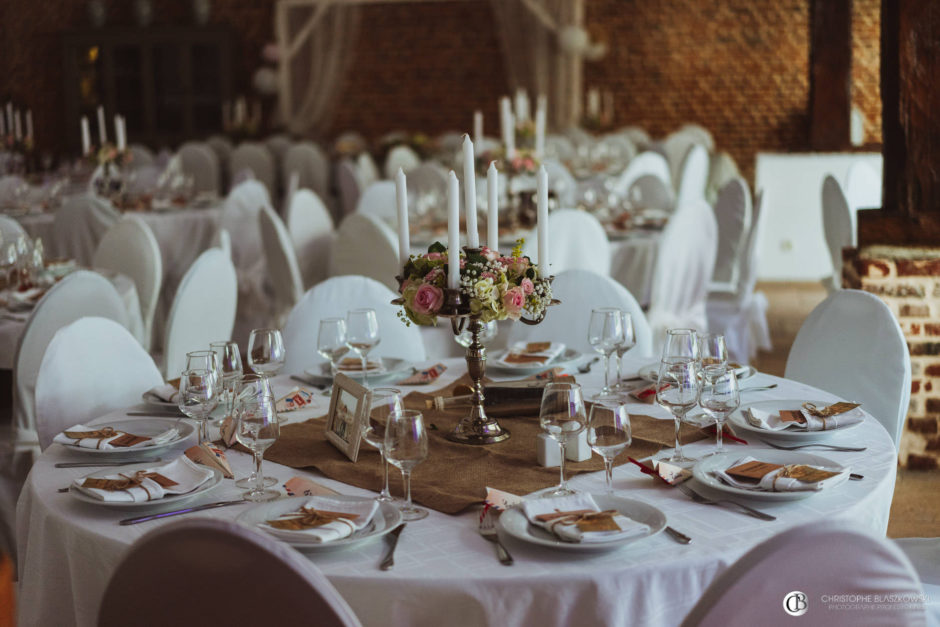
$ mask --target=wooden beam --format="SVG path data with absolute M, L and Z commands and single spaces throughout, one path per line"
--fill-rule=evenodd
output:
M 817 150 L 836 151 L 848 149 L 850 144 L 851 80 L 852 39 L 851 34 L 852 0 L 813 0 L 811 14 L 811 104 L 810 145 Z
M 333 3 L 333 0 L 326 0 L 317 4 L 314 12 L 303 26 L 289 43 L 289 47 L 287 53 L 288 60 L 295 56 L 305 41 L 311 34 Z

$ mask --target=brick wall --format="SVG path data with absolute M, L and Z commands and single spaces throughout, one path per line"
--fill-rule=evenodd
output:
M 878 296 L 887 304 L 898 319 L 902 330 L 907 340 L 911 356 L 912 378 L 911 401 L 900 447 L 900 463 L 914 469 L 940 469 L 940 353 L 940 249 L 918 249 L 878 246 L 873 246 L 857 251 L 847 249 L 844 270 L 844 281 L 847 286 L 865 290 Z

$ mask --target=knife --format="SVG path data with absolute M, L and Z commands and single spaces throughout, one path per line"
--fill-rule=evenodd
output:
M 119 466 L 142 463 L 152 463 L 161 462 L 163 458 L 153 458 L 151 459 L 140 459 L 118 460 L 113 460 L 97 462 L 63 462 L 55 463 L 55 468 L 69 468 L 92 467 Z
M 690 544 L 692 540 L 688 536 L 669 526 L 666 526 L 664 530 L 674 539 L 680 543 L 685 544 Z
M 407 523 L 402 523 L 390 532 L 389 536 L 390 540 L 390 546 L 387 554 L 380 565 L 380 569 L 384 571 L 391 569 L 394 565 L 394 561 L 393 557 L 398 541 L 400 535 Z
M 126 412 L 126 416 L 147 417 L 160 417 L 183 418 L 187 417 L 182 412 L 176 411 L 130 411 Z
M 138 517 L 121 520 L 119 525 L 130 525 L 189 513 L 232 505 L 241 504 L 248 502 L 245 498 L 237 500 L 221 501 L 198 506 Z

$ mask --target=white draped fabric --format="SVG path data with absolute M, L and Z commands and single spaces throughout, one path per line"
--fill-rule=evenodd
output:
M 842 285 L 842 252 L 843 248 L 856 245 L 856 230 L 854 224 L 855 214 L 851 211 L 842 187 L 832 175 L 828 175 L 823 179 L 822 194 L 823 229 L 833 268 L 833 274 L 823 281 L 827 288 L 831 290 L 839 290 Z

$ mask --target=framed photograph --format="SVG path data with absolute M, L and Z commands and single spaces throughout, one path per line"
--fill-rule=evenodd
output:
M 371 391 L 351 378 L 341 373 L 337 373 L 334 379 L 330 407 L 327 419 L 326 436 L 328 440 L 348 457 L 352 461 L 356 463 L 362 435 L 362 425 L 367 421 L 371 402 Z

